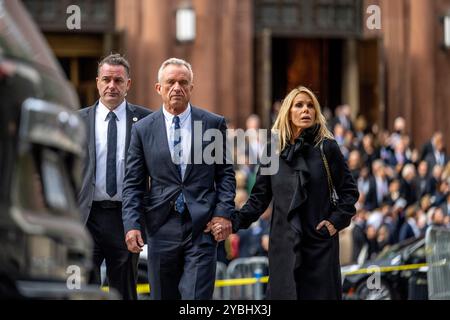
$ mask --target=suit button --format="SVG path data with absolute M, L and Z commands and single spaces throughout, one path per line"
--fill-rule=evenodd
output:
M 174 205 L 174 201 L 170 201 L 170 206 L 173 206 Z

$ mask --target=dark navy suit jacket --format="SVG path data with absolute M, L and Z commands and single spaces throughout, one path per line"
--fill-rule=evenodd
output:
M 123 217 L 125 233 L 133 229 L 140 230 L 139 217 L 140 213 L 144 211 L 148 235 L 152 236 L 166 220 L 171 209 L 180 192 L 183 192 L 184 199 L 192 219 L 192 228 L 193 238 L 203 231 L 207 223 L 214 216 L 230 218 L 234 211 L 235 179 L 233 167 L 225 162 L 226 123 L 223 117 L 192 106 L 191 110 L 192 132 L 192 139 L 190 155 L 192 161 L 187 166 L 183 182 L 172 160 L 168 144 L 164 115 L 161 108 L 135 125 L 132 130 L 132 134 L 126 166 L 124 182 L 123 199 Z M 221 163 L 208 164 L 202 159 L 201 163 L 193 163 L 194 154 L 199 155 L 210 142 L 202 142 L 194 141 L 194 122 L 202 124 L 202 132 L 208 129 L 219 129 L 222 135 L 223 141 L 222 147 L 223 155 Z M 146 192 L 143 186 L 150 176 L 150 190 L 145 204 L 143 200 Z
M 78 197 L 78 201 L 83 221 L 86 225 L 92 205 L 94 195 L 96 178 L 95 172 L 96 168 L 95 128 L 95 114 L 98 103 L 98 100 L 94 105 L 80 110 L 79 114 L 85 125 L 87 134 L 86 147 L 86 153 L 84 161 L 82 164 L 82 175 L 83 173 L 82 184 Z M 127 124 L 126 127 L 126 143 L 125 150 L 129 148 L 131 133 L 131 129 L 135 122 L 143 118 L 151 113 L 151 110 L 127 102 L 126 109 Z M 125 159 L 127 156 L 127 152 L 125 152 Z

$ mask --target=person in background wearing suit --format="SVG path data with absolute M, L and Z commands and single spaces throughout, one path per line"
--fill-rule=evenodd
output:
M 349 105 L 345 104 L 344 105 L 340 105 L 336 107 L 335 112 L 335 116 L 330 122 L 330 131 L 333 132 L 337 124 L 341 125 L 343 130 L 346 131 L 353 131 L 354 133 L 354 127 L 351 118 L 351 108 Z
M 446 199 L 446 200 L 441 206 L 441 208 L 444 214 L 444 216 L 450 216 L 450 193 L 448 193 Z
M 437 151 L 444 149 L 443 139 L 443 135 L 442 132 L 438 131 L 433 134 L 432 138 L 423 145 L 421 151 L 420 160 L 425 160 L 430 154 L 432 155 L 436 154 Z
M 417 219 L 417 215 L 413 206 L 411 206 L 407 208 L 405 217 L 405 221 L 402 225 L 400 229 L 399 236 L 399 242 L 401 242 L 407 239 L 412 238 L 416 238 L 420 237 L 421 233 L 420 229 L 418 226 Z
M 83 167 L 83 180 L 78 199 L 83 221 L 93 238 L 94 246 L 93 252 L 94 270 L 91 282 L 100 284 L 100 266 L 105 259 L 109 286 L 115 289 L 121 294 L 122 298 L 128 300 L 137 298 L 136 287 L 136 281 L 138 254 L 133 254 L 128 251 L 124 239 L 124 233 L 122 217 L 122 191 L 125 161 L 130 140 L 131 129 L 134 123 L 151 113 L 148 109 L 131 104 L 124 99 L 131 85 L 129 62 L 119 54 L 111 54 L 103 59 L 98 65 L 97 88 L 101 98 L 92 106 L 79 111 L 87 130 L 87 152 Z
M 431 141 L 424 145 L 422 149 L 422 153 L 421 158 L 428 163 L 428 169 L 429 169 L 428 173 L 431 173 L 432 169 L 437 165 L 444 167 L 448 161 L 448 157 L 446 153 L 444 137 L 442 132 L 437 132 L 433 134 Z
M 155 300 L 202 299 L 212 299 L 214 286 L 217 252 L 217 243 L 210 232 L 211 223 L 217 224 L 226 232 L 231 233 L 231 216 L 234 211 L 235 186 L 236 182 L 232 165 L 226 162 L 226 123 L 224 118 L 191 105 L 190 99 L 193 88 L 193 74 L 191 65 L 186 61 L 172 57 L 161 64 L 158 74 L 158 81 L 155 87 L 163 102 L 162 108 L 134 126 L 126 166 L 123 196 L 123 215 L 127 246 L 131 252 L 138 253 L 142 250 L 142 230 L 138 221 L 140 213 L 144 206 L 143 198 L 146 193 L 142 183 L 150 177 L 151 181 L 148 204 L 145 209 L 145 216 L 148 246 L 148 262 L 149 280 L 151 289 L 150 298 Z M 214 129 L 222 139 L 222 144 L 215 143 L 223 157 L 218 161 L 208 164 L 202 156 L 199 162 L 198 158 L 209 144 L 198 143 L 206 129 Z M 198 136 L 193 134 L 200 123 L 202 130 Z
M 385 166 L 382 160 L 377 159 L 373 162 L 372 167 L 373 176 L 369 177 L 369 186 L 364 205 L 366 209 L 370 211 L 380 207 L 382 203 L 384 198 L 388 195 L 389 191 L 389 182 L 386 176 Z

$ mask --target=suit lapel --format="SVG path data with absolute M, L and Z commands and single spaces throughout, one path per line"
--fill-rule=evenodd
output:
M 189 158 L 190 158 L 188 165 L 187 163 L 186 171 L 184 176 L 184 180 L 186 180 L 192 170 L 194 163 L 194 159 L 196 151 L 197 152 L 203 152 L 202 147 L 202 138 L 206 127 L 203 121 L 203 116 L 199 111 L 199 110 L 191 105 L 191 147 L 190 154 Z M 194 136 L 195 131 L 194 129 L 194 125 L 197 121 L 197 123 L 201 122 L 202 124 L 202 136 L 197 138 L 199 145 L 199 147 L 194 145 L 195 141 Z M 197 147 L 198 150 L 193 149 Z
M 95 172 L 96 163 L 95 132 L 95 117 L 98 104 L 98 100 L 97 103 L 91 107 L 88 113 L 88 120 L 89 132 L 88 143 L 89 165 L 92 169 L 93 167 Z
M 135 107 L 127 102 L 126 103 L 126 135 L 125 154 L 125 160 L 126 160 L 131 137 L 131 130 L 133 122 L 134 122 L 133 119 L 137 119 L 135 115 Z
M 157 154 L 163 158 L 165 163 L 167 163 L 174 176 L 180 181 L 180 176 L 176 167 L 172 160 L 168 143 L 166 124 L 165 118 L 161 108 L 158 112 L 157 118 L 154 123 L 153 130 L 154 130 L 154 134 L 157 138 L 156 140 L 157 148 L 153 151 Z

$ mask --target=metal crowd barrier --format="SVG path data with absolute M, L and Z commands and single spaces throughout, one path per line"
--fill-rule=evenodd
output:
M 232 260 L 226 269 L 224 278 L 216 277 L 216 286 L 214 299 L 223 300 L 262 300 L 265 296 L 266 284 L 268 280 L 268 268 L 269 266 L 267 257 L 252 257 L 248 258 L 239 258 Z M 216 275 L 223 271 L 217 270 Z
M 450 300 L 450 230 L 436 227 L 432 227 L 427 230 L 426 237 L 426 256 L 428 267 L 429 267 L 427 275 L 428 289 L 428 296 L 430 300 Z
M 266 286 L 268 282 L 268 271 L 269 265 L 267 257 L 252 257 L 248 258 L 239 258 L 232 261 L 228 266 L 222 262 L 217 262 L 216 269 L 216 274 L 215 287 L 213 295 L 213 300 L 261 300 L 265 298 Z M 137 285 L 138 299 L 147 299 L 151 289 L 148 283 L 142 283 Z M 108 288 L 105 284 L 102 289 L 108 292 Z
M 213 300 L 227 300 L 227 294 L 228 296 L 227 287 L 224 286 L 220 287 L 216 286 L 214 290 L 213 296 Z M 218 261 L 216 265 L 216 279 L 226 279 L 227 277 L 227 266 L 225 263 Z

